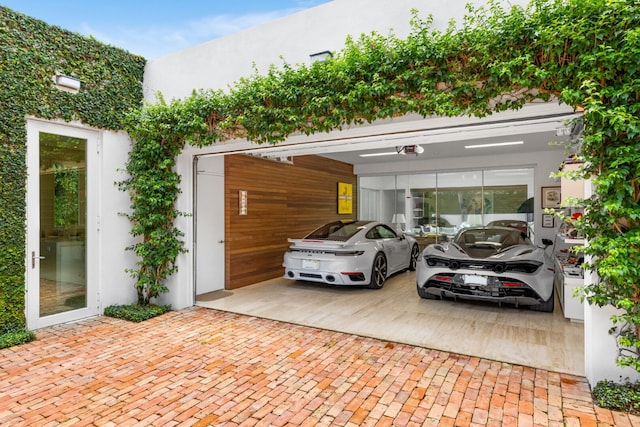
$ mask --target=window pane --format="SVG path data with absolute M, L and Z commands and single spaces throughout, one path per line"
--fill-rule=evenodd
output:
M 40 255 L 44 257 L 40 263 L 40 316 L 45 316 L 86 307 L 86 261 L 85 256 L 86 204 L 86 140 L 44 133 L 40 133 Z
M 438 190 L 437 188 L 438 202 L 439 220 L 444 219 L 449 223 L 456 227 L 463 227 L 483 224 L 482 220 L 485 204 L 483 199 L 482 186 L 482 171 L 464 171 L 466 172 L 446 173 L 438 174 Z
M 462 227 L 487 224 L 495 220 L 512 220 L 527 221 L 532 228 L 533 221 L 534 169 L 530 168 L 519 169 L 479 170 L 390 176 L 360 177 L 360 196 L 361 218 L 389 222 L 412 234 L 436 234 L 452 236 Z
M 493 208 L 485 217 L 485 223 L 488 224 L 494 221 L 516 220 L 528 223 L 529 233 L 533 230 L 534 188 L 534 171 L 530 168 L 517 169 L 493 170 L 485 171 L 485 193 L 493 202 Z M 533 239 L 533 234 L 529 236 Z

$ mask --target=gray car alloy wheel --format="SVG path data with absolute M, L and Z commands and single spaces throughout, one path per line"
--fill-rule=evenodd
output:
M 382 288 L 385 282 L 387 273 L 387 261 L 383 253 L 379 253 L 375 256 L 372 268 L 371 276 L 371 280 L 368 287 L 374 289 L 378 289 Z

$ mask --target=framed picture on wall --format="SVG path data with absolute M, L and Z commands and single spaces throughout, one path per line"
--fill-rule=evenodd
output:
M 542 227 L 545 228 L 554 228 L 554 220 L 555 216 L 552 214 L 543 214 L 542 217 Z
M 561 203 L 561 186 L 555 187 L 542 187 L 542 209 L 549 208 L 559 208 Z
M 348 183 L 338 182 L 337 195 L 338 214 L 352 214 L 353 206 L 353 191 L 352 184 Z

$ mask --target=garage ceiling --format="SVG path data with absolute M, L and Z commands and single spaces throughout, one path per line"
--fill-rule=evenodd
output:
M 211 154 L 243 153 L 278 159 L 311 154 L 320 155 L 355 165 L 373 164 L 394 161 L 413 161 L 425 159 L 457 158 L 481 155 L 486 156 L 497 154 L 517 154 L 564 149 L 569 136 L 557 136 L 557 129 L 567 128 L 569 121 L 581 116 L 568 107 L 555 102 L 529 104 L 519 110 L 497 113 L 485 118 L 467 117 L 437 117 L 425 118 L 413 114 L 362 125 L 354 125 L 327 133 L 310 135 L 294 135 L 278 145 L 257 144 L 244 140 L 231 141 L 214 145 Z M 408 145 L 420 145 L 425 151 L 421 154 L 397 155 L 399 148 Z M 464 148 L 469 146 L 513 142 L 517 141 L 523 144 L 480 148 Z M 373 153 L 397 153 L 384 156 L 362 157 Z

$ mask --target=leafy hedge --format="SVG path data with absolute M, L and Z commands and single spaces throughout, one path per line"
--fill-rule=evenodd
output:
M 35 340 L 35 334 L 31 331 L 25 328 L 18 328 L 13 330 L 7 330 L 1 333 L 0 334 L 0 349 L 6 348 L 25 343 Z
M 171 305 L 159 305 L 149 304 L 145 305 L 135 304 L 129 305 L 115 305 L 106 307 L 103 315 L 111 317 L 118 318 L 134 322 L 141 322 L 163 314 L 171 310 Z
M 0 337 L 25 328 L 25 295 L 26 171 L 26 116 L 48 119 L 76 120 L 98 128 L 121 130 L 126 114 L 133 108 L 139 108 L 142 101 L 142 81 L 145 62 L 144 58 L 45 23 L 0 6 L 0 249 Z M 58 73 L 75 76 L 82 81 L 82 89 L 76 94 L 60 91 L 54 87 L 53 77 Z
M 598 383 L 593 389 L 592 393 L 594 400 L 598 406 L 609 409 L 627 412 L 640 415 L 640 383 L 633 383 L 629 382 L 621 383 L 617 383 L 609 380 L 605 380 Z
M 155 104 L 134 113 L 126 126 L 135 143 L 127 169 L 131 178 L 120 185 L 131 192 L 134 209 L 131 217 L 133 233 L 143 241 L 132 248 L 139 257 L 139 269 L 131 273 L 137 278 L 141 297 L 167 291 L 162 281 L 175 270 L 175 259 L 183 249 L 180 232 L 174 227 L 176 190 L 180 177 L 173 172 L 174 158 L 186 142 L 201 146 L 232 138 L 247 138 L 256 142 L 276 144 L 295 132 L 307 134 L 326 132 L 353 123 L 363 123 L 409 113 L 450 116 L 470 115 L 481 117 L 500 110 L 517 109 L 531 101 L 555 98 L 584 112 L 584 134 L 581 156 L 585 166 L 581 176 L 593 179 L 596 193 L 582 204 L 588 211 L 578 225 L 590 242 L 585 252 L 595 257 L 589 266 L 601 279 L 584 291 L 590 303 L 618 307 L 626 313 L 613 319 L 623 327 L 616 332 L 621 349 L 619 363 L 640 369 L 640 180 L 640 78 L 640 13 L 637 0 L 533 0 L 527 8 L 515 7 L 507 11 L 494 1 L 479 9 L 469 5 L 467 16 L 458 28 L 437 31 L 415 13 L 411 34 L 405 39 L 375 33 L 348 40 L 345 49 L 326 62 L 301 65 L 282 64 L 263 75 L 256 74 L 240 80 L 228 92 L 200 91 L 185 99 Z M 168 214 L 150 217 L 160 207 Z

